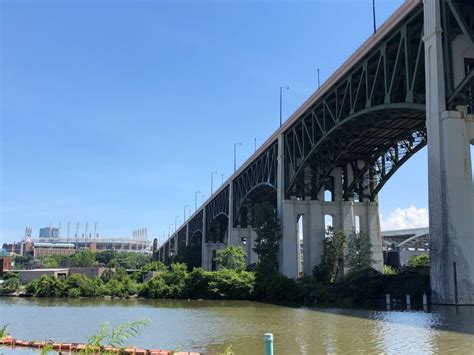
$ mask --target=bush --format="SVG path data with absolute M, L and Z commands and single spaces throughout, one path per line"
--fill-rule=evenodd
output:
M 26 289 L 27 293 L 31 294 L 38 297 L 60 297 L 64 295 L 67 288 L 66 282 L 58 279 L 52 276 L 44 275 L 38 279 L 28 283 Z
M 428 254 L 421 254 L 414 256 L 410 257 L 407 263 L 408 267 L 423 268 L 429 268 L 430 264 L 430 259 Z
M 218 299 L 251 299 L 254 287 L 255 276 L 252 272 L 244 271 L 237 271 L 229 269 L 220 269 L 213 275 L 216 276 L 209 281 L 208 286 L 209 294 Z
M 81 290 L 78 288 L 70 288 L 67 293 L 67 296 L 70 298 L 77 298 L 81 296 Z
M 188 275 L 185 282 L 185 287 L 187 291 L 188 297 L 195 299 L 204 299 L 211 298 L 208 285 L 214 278 L 214 272 L 205 271 L 201 268 L 195 268 Z
M 161 275 L 154 277 L 143 285 L 140 295 L 146 298 L 158 299 L 161 298 L 166 298 L 169 293 L 169 288 L 164 280 Z
M 0 294 L 2 295 L 6 295 L 11 294 L 19 290 L 20 286 L 20 282 L 18 278 L 16 277 L 11 277 L 7 279 L 1 284 L 0 285 Z
M 392 267 L 388 265 L 384 265 L 383 274 L 386 275 L 395 275 L 397 274 L 397 270 Z
M 186 288 L 187 266 L 184 264 L 180 263 L 176 263 L 171 265 L 171 270 L 163 275 L 163 279 L 168 286 L 168 294 L 165 296 L 168 298 L 184 298 L 186 295 Z
M 17 272 L 7 271 L 5 273 L 4 271 L 3 280 L 5 281 L 14 278 L 19 280 L 19 274 Z

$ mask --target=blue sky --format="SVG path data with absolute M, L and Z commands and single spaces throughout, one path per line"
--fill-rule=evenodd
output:
M 279 86 L 289 84 L 290 90 L 284 93 L 284 116 L 288 117 L 316 88 L 318 66 L 323 82 L 372 32 L 372 1 L 38 1 L 7 1 L 1 3 L 1 240 L 6 241 L 20 240 L 25 226 L 33 226 L 33 235 L 37 236 L 39 227 L 55 224 L 98 222 L 100 235 L 128 237 L 133 229 L 147 227 L 151 238 L 167 233 L 176 216 L 182 221 L 184 204 L 194 209 L 195 192 L 199 190 L 207 197 L 210 191 L 210 173 L 217 170 L 216 185 L 233 171 L 233 142 L 243 142 L 238 149 L 238 163 L 243 162 L 254 150 L 254 137 L 259 145 L 277 128 L 279 116 Z M 408 162 L 384 188 L 380 195 L 380 210 L 385 220 L 410 207 L 423 215 L 427 206 L 426 152 L 422 151 Z M 376 16 L 380 25 L 403 1 L 379 1 Z

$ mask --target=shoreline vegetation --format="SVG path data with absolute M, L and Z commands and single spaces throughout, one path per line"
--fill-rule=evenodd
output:
M 296 279 L 286 277 L 279 273 L 278 257 L 280 234 L 280 226 L 273 207 L 266 202 L 255 206 L 253 222 L 257 233 L 254 250 L 258 255 L 259 261 L 253 270 L 246 270 L 245 251 L 240 247 L 230 246 L 217 252 L 216 263 L 218 267 L 217 271 L 208 271 L 192 266 L 201 264 L 196 259 L 197 253 L 190 252 L 167 259 L 165 263 L 154 261 L 148 256 L 108 251 L 93 253 L 86 249 L 67 257 L 51 257 L 35 260 L 19 257 L 15 259 L 16 267 L 28 268 L 35 263 L 40 263 L 44 267 L 90 266 L 101 265 L 107 268 L 100 277 L 88 278 L 79 274 L 72 274 L 63 279 L 45 275 L 24 285 L 20 284 L 17 273 L 11 272 L 4 273 L 4 282 L 0 285 L 0 295 L 7 296 L 58 297 L 76 298 L 85 297 L 166 299 L 247 300 L 299 306 L 309 306 L 313 305 L 368 306 L 380 304 L 385 298 L 385 294 L 390 294 L 393 300 L 404 300 L 406 295 L 410 295 L 413 305 L 421 304 L 423 294 L 430 294 L 429 259 L 427 255 L 415 256 L 406 267 L 396 270 L 387 267 L 380 273 L 371 268 L 372 262 L 370 239 L 362 234 L 347 236 L 328 227 L 320 265 L 314 268 L 313 273 Z M 135 269 L 130 274 L 126 269 Z

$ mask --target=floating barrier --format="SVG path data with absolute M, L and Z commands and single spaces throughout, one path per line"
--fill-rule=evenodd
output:
M 85 351 L 87 348 L 87 344 L 81 343 L 63 343 L 55 342 L 33 341 L 25 341 L 8 336 L 0 340 L 0 345 L 11 347 L 25 347 L 39 349 L 50 347 L 55 351 L 61 352 L 63 354 L 72 354 L 78 352 Z M 167 350 L 151 349 L 144 349 L 133 347 L 127 347 L 123 349 L 110 346 L 103 346 L 95 349 L 93 348 L 89 348 L 91 354 L 99 354 L 106 352 L 123 355 L 172 355 L 170 354 L 179 355 L 203 355 L 196 352 L 175 352 Z

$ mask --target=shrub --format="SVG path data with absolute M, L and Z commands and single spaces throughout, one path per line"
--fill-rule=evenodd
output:
M 18 278 L 12 277 L 7 279 L 0 285 L 0 294 L 3 295 L 11 294 L 17 291 L 20 287 L 20 282 Z
M 397 274 L 397 270 L 392 267 L 388 265 L 384 265 L 383 274 L 386 275 L 395 275 Z
M 252 272 L 244 271 L 237 271 L 229 269 L 220 269 L 214 274 L 215 278 L 211 279 L 208 284 L 209 294 L 213 296 L 213 298 L 224 299 L 249 299 L 252 297 L 254 286 L 255 276 Z
M 59 297 L 64 296 L 67 285 L 65 281 L 56 278 L 52 276 L 44 275 L 38 279 L 28 283 L 26 289 L 27 293 L 40 297 Z
M 165 282 L 161 275 L 154 277 L 143 285 L 140 295 L 147 298 L 151 298 L 155 299 L 160 298 L 166 298 L 169 293 L 169 287 Z
M 78 288 L 70 288 L 69 290 L 68 288 L 67 296 L 70 298 L 77 298 L 81 296 L 81 290 Z
M 168 287 L 168 294 L 164 297 L 173 298 L 182 298 L 186 296 L 186 288 L 187 266 L 184 264 L 180 263 L 176 263 L 171 265 L 171 270 L 163 275 L 163 278 Z
M 185 282 L 185 287 L 187 291 L 187 296 L 194 299 L 202 299 L 211 298 L 209 291 L 209 282 L 214 279 L 214 274 L 216 273 L 205 271 L 201 268 L 195 268 L 188 275 Z
M 419 255 L 418 255 L 410 257 L 407 263 L 408 266 L 413 267 L 420 268 L 418 267 L 425 268 L 429 268 L 430 264 L 430 259 L 428 254 L 421 254 Z

